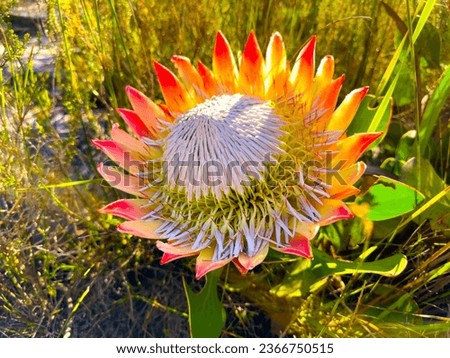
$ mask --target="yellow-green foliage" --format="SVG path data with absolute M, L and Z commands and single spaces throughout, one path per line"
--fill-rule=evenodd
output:
M 230 42 L 235 53 L 241 50 L 251 29 L 255 29 L 260 45 L 264 49 L 272 32 L 279 31 L 284 37 L 289 58 L 292 62 L 302 45 L 313 33 L 318 35 L 318 58 L 331 53 L 335 56 L 337 74 L 346 73 L 346 89 L 369 84 L 376 85 L 389 60 L 394 47 L 395 24 L 385 12 L 379 2 L 373 0 L 337 2 L 332 0 L 319 1 L 276 1 L 188 0 L 166 1 L 142 0 L 58 0 L 65 31 L 62 35 L 66 41 L 64 64 L 72 73 L 74 90 L 99 97 L 103 101 L 114 106 L 126 104 L 123 93 L 124 86 L 128 84 L 134 85 L 153 98 L 160 97 L 151 60 L 157 60 L 170 67 L 170 59 L 173 54 L 181 54 L 194 60 L 200 59 L 209 66 L 216 32 L 222 30 Z M 403 18 L 406 12 L 403 1 L 391 0 L 390 4 L 398 13 Z

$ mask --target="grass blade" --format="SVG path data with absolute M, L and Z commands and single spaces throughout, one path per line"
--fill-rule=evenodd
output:
M 418 38 L 425 24 L 428 19 L 433 8 L 436 2 L 436 0 L 428 0 L 426 3 L 418 21 L 417 25 L 414 30 L 412 37 L 412 43 L 414 44 Z
M 448 67 L 443 74 L 440 79 L 438 84 L 433 93 L 431 98 L 426 106 L 420 126 L 419 134 L 419 138 L 422 144 L 424 144 L 420 146 L 420 150 L 422 157 L 424 154 L 434 129 L 438 121 L 439 115 L 447 100 L 450 96 L 450 67 Z

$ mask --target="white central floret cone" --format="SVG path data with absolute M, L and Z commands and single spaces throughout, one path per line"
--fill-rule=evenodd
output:
M 230 193 L 230 189 L 242 194 L 244 184 L 248 185 L 252 179 L 260 179 L 265 168 L 265 164 L 273 160 L 273 154 L 282 153 L 280 137 L 284 132 L 280 129 L 283 123 L 270 104 L 254 97 L 237 94 L 233 95 L 224 95 L 213 97 L 191 109 L 177 119 L 165 141 L 165 148 L 163 157 L 167 170 L 167 182 L 171 188 L 185 188 L 189 200 L 195 199 L 212 194 L 218 199 Z

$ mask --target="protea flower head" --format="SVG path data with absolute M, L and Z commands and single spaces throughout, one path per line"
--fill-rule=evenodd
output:
M 342 200 L 359 192 L 353 185 L 365 171 L 365 163 L 357 161 L 363 152 L 382 133 L 365 133 L 346 136 L 346 130 L 369 88 L 365 87 L 350 92 L 335 110 L 337 99 L 344 79 L 343 75 L 334 80 L 334 58 L 326 55 L 315 72 L 315 36 L 309 40 L 291 67 L 287 61 L 283 40 L 279 32 L 272 35 L 264 59 L 254 33 L 250 33 L 238 66 L 226 38 L 220 31 L 216 38 L 212 61 L 212 71 L 199 61 L 195 68 L 187 57 L 173 56 L 172 61 L 180 77 L 155 60 L 154 65 L 165 103 L 157 104 L 132 87 L 126 89 L 133 110 L 117 109 L 130 128 L 132 135 L 114 125 L 109 140 L 95 140 L 94 144 L 125 170 L 100 164 L 97 170 L 112 186 L 136 197 L 113 202 L 99 211 L 127 219 L 117 227 L 120 232 L 157 240 L 156 245 L 163 253 L 161 263 L 196 255 L 196 278 L 200 277 L 232 261 L 243 275 L 262 262 L 270 249 L 312 259 L 311 242 L 320 227 L 353 216 Z

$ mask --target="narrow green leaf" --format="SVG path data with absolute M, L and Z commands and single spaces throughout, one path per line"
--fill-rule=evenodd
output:
M 41 190 L 45 190 L 59 188 L 73 187 L 74 186 L 91 184 L 93 183 L 100 182 L 104 179 L 89 179 L 85 180 L 65 182 L 64 182 L 56 184 L 38 185 L 37 187 L 33 188 L 19 188 L 15 191 L 19 192 L 38 189 Z
M 439 115 L 442 109 L 450 96 L 450 65 L 445 71 L 441 77 L 432 95 L 425 108 L 420 126 L 419 133 L 419 139 L 421 143 L 421 155 L 423 155 L 429 142 L 432 135 L 434 129 L 438 121 Z
M 383 125 L 383 119 L 386 114 L 386 111 L 390 111 L 390 107 L 392 106 L 392 100 L 391 98 L 399 78 L 400 72 L 398 72 L 396 76 L 390 85 L 373 118 L 368 129 L 368 132 L 376 132 L 376 129 Z
M 400 106 L 399 107 L 411 105 L 414 101 L 416 97 L 415 83 L 414 68 L 408 58 L 408 56 L 403 56 L 395 68 L 394 73 L 396 75 L 398 75 L 398 81 L 392 96 L 396 106 Z
M 406 25 L 400 17 L 395 10 L 386 3 L 383 1 L 381 1 L 381 4 L 389 16 L 393 19 L 396 24 L 398 29 L 402 36 L 405 36 L 408 30 L 407 26 Z
M 406 162 L 401 171 L 401 179 L 406 183 L 415 187 L 423 193 L 428 200 L 424 205 L 411 216 L 411 219 L 418 219 L 420 223 L 427 219 L 431 219 L 433 225 L 440 222 L 445 226 L 450 226 L 450 188 L 439 176 L 434 169 L 431 163 L 422 157 L 420 168 L 416 159 L 412 158 Z
M 225 323 L 226 315 L 222 304 L 218 297 L 217 290 L 217 284 L 222 270 L 216 270 L 207 274 L 206 279 L 206 283 L 203 289 L 198 293 L 193 292 L 183 279 L 183 283 L 186 297 L 188 302 L 189 312 L 189 322 L 191 337 L 194 338 L 215 338 L 219 337 Z
M 381 96 L 384 92 L 389 80 L 390 79 L 391 79 L 394 72 L 394 70 L 402 52 L 407 38 L 407 33 L 403 38 L 401 42 L 395 52 L 394 55 L 391 60 L 382 77 L 376 91 L 377 96 Z M 392 91 L 393 93 L 393 88 Z
M 444 333 L 449 331 L 450 329 L 450 321 L 443 321 L 445 322 L 432 323 L 428 323 L 421 325 L 413 325 L 411 328 L 417 331 L 427 332 L 428 334 L 433 333 Z
M 356 261 L 351 262 L 336 260 L 322 251 L 314 250 L 314 259 L 322 262 L 321 263 L 313 266 L 312 270 L 319 273 L 318 277 L 326 277 L 332 275 L 337 275 L 361 273 L 371 273 L 389 277 L 393 277 L 399 275 L 406 268 L 407 262 L 406 256 L 402 254 L 395 254 L 389 257 L 371 262 Z
M 417 15 L 421 12 L 423 5 L 424 7 L 424 2 L 427 0 L 420 0 L 418 3 L 414 13 L 414 17 L 419 16 Z
M 367 249 L 362 253 L 361 254 L 358 259 L 362 261 L 364 261 L 374 252 L 378 249 L 378 246 L 372 246 Z
M 413 44 L 415 43 L 427 21 L 434 6 L 436 2 L 436 0 L 428 0 L 425 5 L 421 15 L 420 16 L 419 20 L 415 28 L 413 33 L 412 40 Z
M 378 318 L 379 319 L 390 321 L 402 321 L 402 317 L 404 319 L 408 318 L 414 321 L 414 316 L 411 314 L 418 312 L 419 308 L 416 302 L 415 302 L 411 293 L 405 293 L 398 298 L 387 307 L 383 307 L 383 310 L 379 313 Z
M 371 273 L 389 277 L 397 276 L 406 268 L 407 260 L 405 256 L 401 254 L 396 254 L 390 257 L 370 262 L 363 262 L 361 259 L 353 262 L 347 261 L 337 260 L 325 253 L 313 247 L 314 260 L 299 259 L 295 267 L 282 283 L 273 288 L 270 292 L 280 297 L 293 297 L 306 296 L 311 292 L 321 287 L 327 277 L 334 275 Z
M 403 38 L 395 52 L 386 70 L 381 79 L 376 91 L 377 96 L 381 96 L 384 92 L 387 85 L 389 81 L 392 77 L 397 64 L 400 58 L 407 55 L 409 51 L 409 47 L 404 49 L 405 42 L 409 36 L 407 32 L 403 37 Z M 413 45 L 419 36 L 437 0 L 428 0 L 425 5 L 413 33 L 412 40 Z M 390 96 L 385 95 L 390 98 L 392 96 L 392 92 Z M 422 4 L 420 4 L 417 9 L 419 9 Z M 406 53 L 402 53 L 405 49 Z M 396 78 L 398 79 L 398 73 Z M 395 84 L 393 90 L 395 88 Z M 392 82 L 391 85 L 392 88 Z
M 448 208 L 448 206 L 444 209 L 448 211 L 442 211 L 442 207 L 439 205 L 439 201 L 450 194 L 450 185 L 435 196 L 429 200 L 422 206 L 415 211 L 405 222 L 403 222 L 399 228 L 405 226 L 409 222 L 416 219 L 420 220 L 421 215 L 426 212 L 426 215 L 431 215 L 430 212 L 435 212 L 428 209 L 434 209 L 439 210 L 440 213 L 444 213 L 442 217 L 439 217 L 439 219 L 443 219 L 444 226 L 444 230 L 448 230 L 448 227 L 450 227 L 450 218 Z
M 433 280 L 450 272 L 450 262 L 446 262 L 448 263 L 445 263 L 441 266 L 436 269 L 429 272 L 430 276 L 428 277 L 427 282 L 429 282 Z
M 441 38 L 438 30 L 435 26 L 428 22 L 427 22 L 424 27 L 421 34 L 417 40 L 415 47 L 418 55 L 425 59 L 429 68 L 440 69 L 440 60 L 441 42 Z
M 70 337 L 70 331 L 67 330 L 68 326 L 72 320 L 73 317 L 84 300 L 90 291 L 90 286 L 88 286 L 82 293 L 73 307 L 68 317 L 65 321 L 60 331 L 60 336 L 62 336 L 66 338 Z
M 419 310 L 419 307 L 411 293 L 405 293 L 399 296 L 400 292 L 398 288 L 394 286 L 379 283 L 373 287 L 371 294 L 367 296 L 368 300 L 368 305 L 364 311 L 366 315 L 377 319 L 377 323 L 386 322 L 398 323 L 401 322 L 407 322 L 411 324 L 416 322 L 420 323 L 422 319 L 416 315 Z M 370 303 L 373 299 L 377 304 Z
M 380 176 L 373 186 L 366 192 L 357 198 L 356 202 L 359 204 L 362 203 L 368 203 L 370 206 L 370 210 L 366 218 L 373 221 L 378 221 L 391 219 L 407 213 L 413 210 L 419 204 L 423 201 L 424 196 L 412 187 L 401 182 L 386 177 Z

